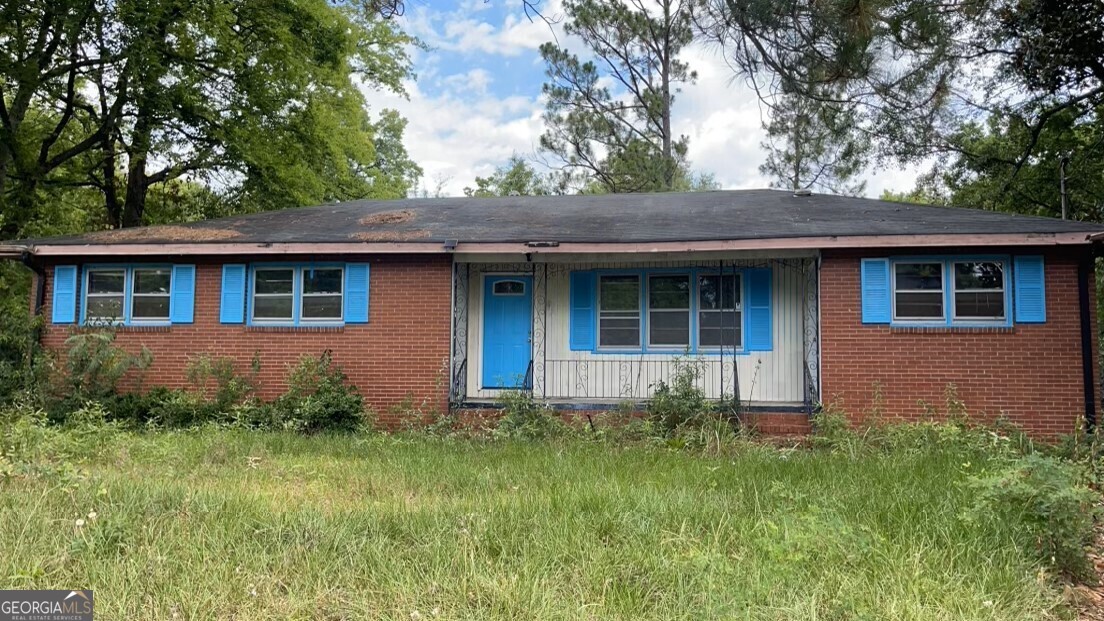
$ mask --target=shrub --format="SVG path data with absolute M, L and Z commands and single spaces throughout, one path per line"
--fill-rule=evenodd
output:
M 695 360 L 677 359 L 673 364 L 674 371 L 669 385 L 663 381 L 657 382 L 647 409 L 648 418 L 660 429 L 669 434 L 696 417 L 713 413 L 715 408 L 707 399 L 704 391 L 696 385 L 702 373 L 702 364 Z
M 967 519 L 1003 524 L 1017 543 L 1033 552 L 1042 563 L 1070 576 L 1087 577 L 1091 571 L 1085 548 L 1092 540 L 1096 494 L 1084 482 L 1084 472 L 1080 467 L 1049 456 L 1032 454 L 1005 461 L 1002 467 L 988 475 L 972 478 L 969 483 L 977 495 L 974 506 L 967 515 Z
M 226 357 L 213 358 L 206 355 L 202 355 L 189 361 L 186 370 L 186 376 L 194 392 L 211 402 L 218 413 L 228 413 L 233 406 L 243 403 L 255 393 L 255 379 L 260 370 L 260 360 L 255 354 L 251 366 L 251 375 L 243 376 L 237 373 L 234 360 Z
M 284 427 L 310 433 L 325 430 L 351 431 L 357 429 L 365 420 L 363 400 L 355 388 L 346 383 L 346 376 L 340 367 L 333 363 L 328 352 L 319 357 L 303 356 L 290 372 L 288 379 L 288 391 L 272 404 L 274 422 Z
M 503 437 L 532 440 L 548 439 L 563 436 L 571 429 L 549 409 L 536 401 L 528 391 L 518 390 L 508 390 L 499 395 L 498 402 L 502 407 L 504 413 L 498 421 L 495 431 L 496 435 Z
M 214 404 L 204 399 L 202 395 L 184 390 L 165 390 L 158 393 L 158 400 L 153 402 L 149 410 L 149 421 L 154 424 L 170 428 L 178 428 L 195 426 L 216 420 L 218 416 L 219 411 Z
M 98 329 L 94 331 L 73 333 L 66 341 L 67 351 L 62 364 L 58 364 L 52 357 L 40 357 L 38 364 L 41 384 L 32 398 L 46 407 L 53 421 L 63 422 L 68 414 L 89 401 L 109 402 L 118 395 L 119 384 L 128 373 L 138 371 L 137 388 L 141 385 L 141 373 L 152 364 L 152 354 L 145 348 L 136 356 L 114 345 L 115 333 L 109 329 Z

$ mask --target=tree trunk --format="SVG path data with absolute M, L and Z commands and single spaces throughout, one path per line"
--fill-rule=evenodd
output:
M 672 109 L 670 78 L 672 38 L 672 31 L 671 0 L 665 0 L 663 4 L 664 16 L 664 39 L 662 47 L 661 68 L 661 83 L 663 100 L 662 109 L 662 152 L 664 163 L 664 189 L 668 191 L 673 190 L 675 167 L 672 150 L 671 127 L 671 107 Z
M 142 225 L 148 185 L 146 166 L 150 147 L 151 125 L 148 109 L 144 106 L 139 106 L 130 148 L 128 150 L 128 162 L 125 197 L 120 220 L 121 228 L 133 227 Z

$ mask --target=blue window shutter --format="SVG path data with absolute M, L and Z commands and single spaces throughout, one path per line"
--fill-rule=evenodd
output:
M 220 317 L 220 322 L 224 324 L 240 324 L 244 322 L 246 286 L 246 266 L 241 264 L 228 264 L 223 266 L 221 290 Z
M 1016 256 L 1014 260 L 1014 282 L 1015 320 L 1021 323 L 1046 323 L 1045 279 L 1044 261 L 1042 256 Z
M 861 296 L 862 324 L 889 324 L 891 319 L 890 285 L 890 265 L 888 259 L 861 259 Z
M 746 349 L 750 351 L 772 351 L 772 270 L 768 268 L 747 269 L 748 286 L 747 319 L 748 333 L 746 338 L 747 344 Z
M 369 316 L 369 265 L 365 263 L 347 263 L 345 270 L 345 278 L 344 315 L 346 323 L 367 323 Z
M 570 324 L 569 331 L 570 351 L 590 351 L 595 349 L 596 339 L 596 273 L 588 271 L 573 271 L 570 275 Z
M 76 322 L 77 301 L 78 271 L 76 266 L 55 266 L 54 271 L 52 306 L 52 324 L 70 324 Z
M 194 317 L 196 269 L 194 265 L 173 265 L 170 286 L 170 322 L 174 324 L 188 324 L 193 323 Z

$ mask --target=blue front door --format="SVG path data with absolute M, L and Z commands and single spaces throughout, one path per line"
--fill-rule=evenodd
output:
M 486 276 L 484 284 L 482 382 L 483 388 L 529 388 L 526 377 L 531 355 L 532 297 L 532 276 Z

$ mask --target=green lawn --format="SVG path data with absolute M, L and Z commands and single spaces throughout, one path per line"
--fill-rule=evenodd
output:
M 371 436 L 305 437 L 282 433 L 207 429 L 199 432 L 142 434 L 100 432 L 52 440 L 78 456 L 76 469 L 60 467 L 48 448 L 31 447 L 43 454 L 0 481 L 0 583 L 3 588 L 93 588 L 99 619 L 820 619 L 1035 619 L 1067 616 L 1056 588 L 1040 578 L 1025 554 L 982 526 L 960 519 L 970 497 L 958 483 L 985 463 L 940 449 L 858 458 L 820 452 L 751 447 L 731 457 L 705 457 L 655 448 L 628 448 L 578 441 L 549 444 Z

